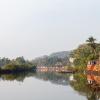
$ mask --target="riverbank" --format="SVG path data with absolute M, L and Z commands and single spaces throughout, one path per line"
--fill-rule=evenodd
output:
M 24 72 L 31 71 L 35 72 L 36 70 L 36 66 L 32 66 L 31 64 L 31 66 L 27 65 L 23 64 L 25 65 L 20 65 L 12 64 L 8 64 L 0 68 L 0 74 L 6 74 L 13 73 L 17 73 Z

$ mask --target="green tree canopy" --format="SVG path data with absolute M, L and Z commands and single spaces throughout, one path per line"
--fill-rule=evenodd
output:
M 97 44 L 95 43 L 96 39 L 95 38 L 91 36 L 91 37 L 88 38 L 88 40 L 86 40 L 87 44 L 91 47 L 92 53 L 94 53 L 96 56 L 96 50 Z
M 72 57 L 75 58 L 74 63 L 74 64 L 77 68 L 77 65 L 79 67 L 80 65 L 81 69 L 85 69 L 87 65 L 87 62 L 90 60 L 95 60 L 99 58 L 100 46 L 100 44 L 95 42 L 97 40 L 95 38 L 91 37 L 89 38 L 87 38 L 89 39 L 85 41 L 87 42 L 81 45 L 76 49 L 72 52 Z

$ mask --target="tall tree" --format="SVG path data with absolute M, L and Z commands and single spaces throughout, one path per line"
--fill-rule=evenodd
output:
M 95 38 L 91 36 L 92 37 L 87 38 L 89 39 L 85 41 L 89 44 L 88 45 L 92 48 L 92 51 L 95 55 L 96 57 L 96 46 L 97 48 L 95 41 L 97 40 Z

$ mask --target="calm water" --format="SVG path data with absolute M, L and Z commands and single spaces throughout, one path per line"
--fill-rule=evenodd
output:
M 20 73 L 22 74 L 10 75 L 1 75 L 0 86 L 0 99 L 3 100 L 99 100 L 100 96 L 100 91 L 99 93 L 100 88 L 99 86 L 99 82 L 100 80 L 98 75 L 98 77 L 93 75 L 89 75 L 75 74 L 74 75 L 70 74 L 66 74 L 50 73 Z

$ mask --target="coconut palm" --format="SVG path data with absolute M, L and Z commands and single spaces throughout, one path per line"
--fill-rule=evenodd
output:
M 95 38 L 91 36 L 92 37 L 87 38 L 89 39 L 87 40 L 86 41 L 90 47 L 91 47 L 93 52 L 95 55 L 96 57 L 96 42 L 95 44 L 96 39 Z

